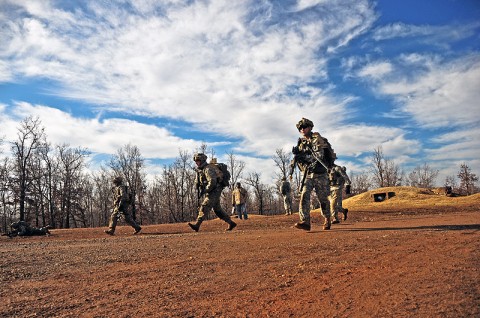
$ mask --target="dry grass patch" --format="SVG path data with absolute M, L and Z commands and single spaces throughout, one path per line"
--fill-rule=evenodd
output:
M 463 210 L 476 210 L 480 211 L 480 193 L 470 196 L 448 197 L 444 195 L 434 194 L 431 190 L 427 189 L 412 187 L 405 187 L 388 187 L 375 189 L 349 198 L 343 201 L 343 206 L 353 211 L 380 211 L 384 212 L 406 210 L 414 210 L 419 208 L 426 209 L 432 209 L 445 208 L 448 210 L 462 209 Z M 378 193 L 387 193 L 392 191 L 396 195 L 381 202 L 374 202 L 373 198 L 373 194 Z

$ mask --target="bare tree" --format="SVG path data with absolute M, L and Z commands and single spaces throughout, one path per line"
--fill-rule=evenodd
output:
M 286 152 L 282 149 L 277 147 L 275 155 L 271 157 L 274 161 L 276 166 L 279 170 L 279 173 L 277 173 L 277 179 L 279 180 L 283 177 L 287 178 L 289 174 L 290 164 L 292 158 L 291 153 Z
M 175 161 L 173 165 L 173 169 L 170 170 L 170 185 L 173 186 L 173 194 L 175 199 L 174 204 L 176 208 L 176 214 L 179 219 L 183 221 L 189 219 L 192 213 L 192 208 L 194 205 L 195 200 L 193 195 L 195 175 L 191 164 L 192 160 L 189 152 L 179 150 L 179 156 Z
M 224 188 L 226 189 L 222 192 L 221 203 L 226 212 L 231 206 L 231 200 L 232 192 L 234 188 L 236 183 L 239 182 L 245 168 L 245 162 L 238 159 L 235 154 L 231 151 L 226 153 L 227 157 L 227 163 L 226 163 L 231 175 L 229 188 Z
M 425 162 L 422 166 L 418 166 L 414 168 L 407 178 L 407 184 L 414 187 L 425 188 L 430 188 L 434 187 L 435 181 L 438 175 L 439 171 L 433 169 Z
M 447 187 L 451 187 L 452 191 L 456 193 L 458 193 L 458 184 L 454 175 L 450 175 L 452 176 L 447 176 L 445 179 L 444 186 Z
M 234 153 L 233 152 L 227 153 L 227 165 L 231 175 L 230 190 L 233 190 L 234 185 L 238 182 L 241 177 L 245 167 L 245 162 L 238 160 Z
M 383 151 L 381 146 L 377 146 L 379 147 L 375 148 L 371 159 L 372 163 L 372 171 L 374 183 L 379 187 L 384 187 L 386 186 L 385 175 L 386 174 L 385 169 L 384 158 Z
M 267 188 L 266 185 L 262 184 L 260 180 L 261 174 L 257 172 L 253 172 L 249 174 L 249 175 L 246 179 L 246 183 L 251 186 L 254 190 L 255 196 L 257 200 L 258 210 L 258 214 L 263 215 L 264 213 L 265 201 L 267 193 L 266 192 Z
M 59 158 L 61 179 L 61 203 L 60 207 L 62 223 L 61 223 L 66 229 L 71 227 L 70 221 L 74 222 L 74 227 L 77 227 L 75 216 L 77 212 L 84 213 L 80 208 L 81 206 L 80 201 L 82 200 L 81 191 L 81 187 L 85 165 L 85 158 L 88 153 L 86 149 L 80 148 L 70 148 L 69 145 L 64 144 L 57 146 Z
M 371 160 L 372 162 L 371 171 L 373 175 L 373 181 L 376 186 L 382 188 L 380 187 L 400 186 L 404 174 L 399 165 L 395 164 L 394 160 L 386 159 L 384 156 L 383 151 L 381 146 L 378 146 L 374 151 Z
M 370 181 L 370 179 L 367 173 L 360 173 L 362 174 L 358 174 L 354 175 L 350 178 L 352 183 L 351 186 L 351 195 L 355 195 L 369 191 L 372 185 Z
M 11 180 L 12 180 L 9 175 L 9 172 L 11 169 L 10 159 L 7 157 L 0 161 L 0 199 L 1 209 L 2 231 L 5 232 L 8 230 L 8 224 L 10 224 L 15 211 L 15 204 L 12 195 L 13 194 Z
M 17 140 L 12 143 L 12 151 L 14 158 L 14 181 L 16 184 L 16 191 L 18 191 L 19 203 L 19 220 L 25 220 L 25 205 L 27 198 L 27 194 L 31 186 L 33 178 L 31 174 L 31 168 L 33 157 L 37 151 L 42 145 L 42 140 L 44 137 L 44 129 L 41 125 L 41 120 L 37 117 L 35 118 L 30 116 L 24 119 L 20 124 L 17 134 Z
M 137 200 L 139 195 L 142 195 L 146 187 L 146 176 L 144 172 L 144 160 L 141 155 L 140 150 L 135 146 L 128 144 L 118 150 L 116 155 L 112 156 L 109 165 L 112 169 L 115 175 L 122 176 L 130 190 L 132 194 L 131 210 L 133 219 L 136 220 L 137 216 Z
M 52 152 L 52 148 L 49 143 L 45 142 L 43 147 L 40 150 L 40 155 L 42 159 L 43 166 L 43 170 L 42 176 L 44 188 L 43 195 L 46 201 L 48 214 L 49 223 L 52 227 L 57 228 L 56 219 L 56 215 L 57 209 L 55 197 L 58 192 L 60 175 L 59 166 L 59 161 Z
M 103 226 L 107 225 L 109 221 L 109 217 L 112 211 L 112 192 L 111 175 L 106 168 L 102 166 L 99 171 L 94 173 L 92 177 L 94 186 L 94 200 L 93 207 L 96 212 L 96 220 L 93 220 L 94 224 L 98 224 L 98 226 Z
M 471 168 L 465 163 L 461 163 L 460 169 L 457 175 L 460 181 L 460 187 L 461 194 L 464 194 L 469 195 L 474 193 L 475 188 L 475 184 L 478 180 L 478 178 L 475 174 L 471 172 Z

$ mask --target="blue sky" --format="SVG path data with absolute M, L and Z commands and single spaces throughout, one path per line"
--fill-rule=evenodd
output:
M 49 142 L 87 148 L 92 152 L 93 167 L 128 143 L 138 146 L 142 154 L 148 161 L 148 174 L 153 175 L 179 155 L 179 150 L 194 152 L 205 141 L 221 160 L 230 150 L 246 163 L 247 170 L 260 172 L 265 182 L 272 182 L 275 168 L 271 158 L 279 147 L 289 152 L 299 136 L 294 124 L 306 116 L 315 123 L 314 129 L 329 139 L 338 156 L 338 162 L 354 173 L 368 171 L 372 150 L 381 145 L 385 156 L 400 164 L 407 173 L 426 162 L 440 173 L 436 183 L 442 185 L 446 176 L 456 175 L 461 163 L 466 162 L 476 174 L 480 173 L 480 53 L 480 2 L 475 0 L 387 1 L 347 0 L 257 1 L 152 1 L 54 1 L 0 0 L 0 134 L 6 141 L 14 140 L 19 122 L 28 115 L 39 116 L 45 126 Z

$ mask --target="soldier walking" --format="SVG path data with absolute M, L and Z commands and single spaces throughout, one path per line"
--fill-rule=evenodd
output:
M 291 187 L 290 183 L 287 179 L 286 177 L 282 177 L 282 183 L 280 187 L 280 191 L 282 195 L 284 203 L 285 214 L 287 215 L 291 215 L 292 213 L 292 204 L 291 191 Z
M 196 175 L 195 185 L 199 192 L 199 198 L 203 197 L 203 200 L 200 205 L 198 213 L 196 224 L 188 223 L 188 224 L 194 231 L 198 232 L 203 221 L 205 214 L 213 208 L 215 214 L 229 225 L 226 230 L 229 231 L 233 230 L 237 224 L 231 220 L 230 216 L 222 209 L 220 202 L 220 198 L 224 187 L 222 186 L 220 178 L 218 175 L 217 170 L 214 166 L 206 162 L 207 156 L 202 153 L 197 153 L 192 157 L 196 165 L 196 169 L 197 177 Z
M 128 209 L 130 203 L 130 199 L 128 194 L 127 187 L 123 185 L 123 181 L 122 177 L 115 177 L 113 180 L 114 185 L 113 194 L 114 195 L 113 202 L 113 211 L 111 215 L 109 225 L 109 229 L 104 231 L 105 233 L 110 235 L 114 235 L 117 224 L 119 218 L 123 215 L 125 222 L 131 226 L 135 229 L 133 234 L 136 234 L 140 232 L 142 228 L 138 225 L 132 217 Z
M 348 209 L 344 209 L 342 205 L 343 197 L 343 192 L 344 186 L 346 190 L 346 194 L 350 194 L 350 188 L 351 182 L 346 172 L 346 167 L 342 167 L 334 165 L 329 174 L 330 184 L 330 208 L 332 215 L 332 224 L 340 223 L 338 216 L 339 212 L 343 213 L 343 220 L 347 220 Z
M 313 122 L 303 117 L 296 125 L 297 129 L 303 135 L 299 139 L 297 145 L 293 147 L 292 152 L 294 155 L 294 166 L 298 165 L 303 174 L 300 192 L 301 194 L 299 210 L 299 214 L 300 222 L 294 224 L 296 228 L 309 231 L 311 227 L 310 209 L 311 190 L 315 190 L 317 197 L 320 202 L 322 216 L 325 218 L 323 229 L 328 231 L 331 225 L 330 218 L 330 206 L 328 197 L 330 192 L 330 186 L 329 182 L 328 171 L 333 165 L 336 156 L 327 139 L 323 137 L 317 132 L 312 132 Z

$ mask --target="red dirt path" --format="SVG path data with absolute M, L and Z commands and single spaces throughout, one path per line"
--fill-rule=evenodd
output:
M 232 232 L 224 232 L 225 224 L 219 220 L 206 221 L 198 233 L 192 232 L 185 223 L 147 226 L 136 236 L 131 235 L 133 229 L 121 226 L 114 237 L 106 236 L 101 228 L 89 229 L 53 230 L 50 237 L 0 238 L 0 317 L 480 317 L 480 203 L 462 207 L 461 213 L 440 208 L 403 211 L 391 210 L 381 212 L 352 211 L 348 220 L 332 227 L 331 231 L 322 231 L 319 213 L 314 213 L 312 231 L 306 232 L 292 228 L 299 215 L 266 217 L 253 215 L 248 221 L 238 221 L 238 227 Z

